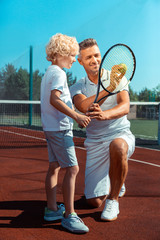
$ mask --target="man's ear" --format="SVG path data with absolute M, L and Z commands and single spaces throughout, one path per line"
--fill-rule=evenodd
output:
M 77 58 L 78 61 L 80 65 L 83 65 L 82 62 L 81 58 Z

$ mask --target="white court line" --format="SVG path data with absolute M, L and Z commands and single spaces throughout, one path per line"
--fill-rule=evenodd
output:
M 40 140 L 45 141 L 47 140 L 43 138 L 39 138 L 37 137 L 31 136 L 24 134 L 16 133 L 11 131 L 5 130 L 0 130 L 1 131 L 17 135 L 26 137 Z M 138 160 L 132 159 L 128 159 L 131 161 L 138 162 L 144 164 L 150 165 L 153 166 L 160 167 L 160 165 L 155 164 L 151 163 Z M 85 150 L 85 148 L 83 147 L 74 146 L 77 148 L 83 150 Z
M 144 164 L 150 165 L 158 167 L 160 167 L 160 165 L 155 164 L 147 162 L 134 159 L 128 159 L 131 161 L 138 162 Z
M 130 159 L 128 160 L 132 161 L 144 164 L 154 166 L 156 167 L 160 167 L 160 165 L 151 163 L 149 162 L 142 161 L 134 159 Z M 85 148 L 76 146 L 75 147 L 82 150 L 85 150 Z
M 24 134 L 14 132 L 6 130 L 0 130 L 0 131 L 12 134 L 25 137 L 31 138 L 39 140 L 46 141 L 46 139 L 37 137 Z
M 145 147 L 136 146 L 136 148 L 141 148 L 154 151 L 160 151 L 159 149 L 153 149 Z

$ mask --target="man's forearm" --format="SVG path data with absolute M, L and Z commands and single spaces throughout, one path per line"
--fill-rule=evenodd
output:
M 90 105 L 94 102 L 96 95 L 94 95 L 90 97 L 86 98 L 88 97 L 83 97 L 83 98 L 80 96 L 78 95 L 74 97 L 75 100 L 74 101 L 75 107 L 81 112 L 85 113 L 87 112 Z M 99 94 L 97 101 L 103 97 L 104 97 L 109 94 L 104 90 L 102 90 Z M 101 104 L 107 99 L 106 98 L 102 99 L 99 103 L 99 105 L 103 105 Z M 109 87 L 106 89 L 111 90 Z
M 123 117 L 123 116 L 128 114 L 129 112 L 129 107 L 130 109 L 129 105 L 130 107 L 129 103 L 121 103 L 111 109 L 107 110 L 104 111 L 105 116 L 106 120 L 119 119 L 117 118 Z

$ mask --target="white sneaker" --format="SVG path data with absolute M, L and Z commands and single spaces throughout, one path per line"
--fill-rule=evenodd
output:
M 70 231 L 74 233 L 85 233 L 89 232 L 89 228 L 86 226 L 82 220 L 82 219 L 79 218 L 75 212 L 70 214 L 69 214 L 67 218 L 63 217 L 65 218 L 63 218 L 61 223 L 63 227 Z
M 117 215 L 119 214 L 119 203 L 115 200 L 110 199 L 106 199 L 106 201 L 104 209 L 101 215 L 101 220 L 108 221 L 113 221 L 117 219 Z
M 119 196 L 120 198 L 124 196 L 126 192 L 125 184 L 123 184 L 119 193 Z

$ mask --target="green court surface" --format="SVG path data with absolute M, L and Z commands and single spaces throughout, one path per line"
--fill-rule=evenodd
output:
M 136 119 L 134 120 L 130 120 L 131 124 L 131 129 L 132 133 L 135 135 L 136 139 L 137 137 L 140 138 L 157 140 L 158 138 L 158 120 L 148 120 L 140 119 Z

